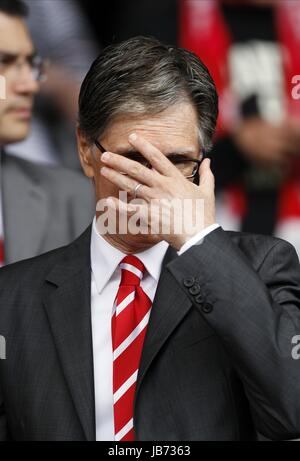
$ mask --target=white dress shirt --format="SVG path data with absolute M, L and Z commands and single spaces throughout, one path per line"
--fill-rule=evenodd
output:
M 96 427 L 96 440 L 103 441 L 114 441 L 113 386 L 113 360 L 111 330 L 111 319 L 113 312 L 113 304 L 119 285 L 121 277 L 121 270 L 118 265 L 126 255 L 106 241 L 97 231 L 95 218 L 92 225 L 91 245 L 91 313 L 93 348 L 95 403 Z M 143 263 L 146 269 L 144 276 L 141 282 L 141 287 L 153 302 L 161 270 L 162 262 L 169 245 L 163 241 L 144 251 L 135 254 Z M 220 225 L 214 224 L 190 239 L 179 251 L 179 255 L 196 243 L 200 241 L 209 233 L 216 229 Z

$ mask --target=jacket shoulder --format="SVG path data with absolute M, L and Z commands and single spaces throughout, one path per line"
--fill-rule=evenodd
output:
M 0 269 L 0 291 L 6 288 L 11 291 L 11 287 L 29 286 L 34 282 L 38 288 L 39 282 L 43 283 L 47 275 L 51 272 L 54 267 L 62 268 L 62 279 L 68 273 L 63 268 L 71 268 L 72 272 L 81 268 L 82 266 L 90 264 L 90 256 L 89 252 L 91 231 L 91 224 L 76 240 L 71 243 L 31 258 L 22 260 L 5 266 Z
M 4 170 L 17 171 L 28 178 L 32 183 L 40 183 L 45 187 L 55 185 L 55 188 L 71 189 L 73 192 L 76 187 L 82 186 L 84 188 L 91 189 L 90 181 L 84 175 L 82 171 L 69 169 L 61 166 L 56 166 L 37 163 L 9 154 L 5 154 L 3 166 Z
M 23 282 L 30 279 L 31 280 L 40 278 L 42 279 L 44 274 L 59 260 L 63 259 L 65 253 L 68 247 L 68 245 L 55 249 L 37 256 L 12 263 L 0 268 L 0 290 L 6 287 L 6 283 L 11 281 L 15 283 L 16 286 Z M 8 287 L 11 287 L 10 283 Z
M 238 246 L 241 251 L 251 260 L 257 260 L 257 263 L 262 263 L 268 254 L 272 252 L 273 249 L 281 250 L 282 252 L 291 254 L 297 259 L 296 253 L 295 249 L 292 244 L 280 238 L 276 237 L 259 234 L 250 233 L 230 231 L 225 231 L 230 238 L 233 243 Z

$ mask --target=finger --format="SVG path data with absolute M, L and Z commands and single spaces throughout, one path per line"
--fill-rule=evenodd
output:
M 210 168 L 210 159 L 206 158 L 201 164 L 199 170 L 199 179 L 200 179 L 199 183 L 199 187 L 201 187 L 208 190 L 212 190 L 213 191 L 215 187 L 215 178 Z
M 136 161 L 129 159 L 121 155 L 115 154 L 111 152 L 104 152 L 101 157 L 101 161 L 111 168 L 116 170 L 128 174 L 132 178 L 137 180 L 137 181 L 150 186 L 154 186 L 157 182 L 157 175 L 148 168 L 141 164 Z
M 119 172 L 118 172 L 111 168 L 107 167 L 102 167 L 99 173 L 112 183 L 116 185 L 120 189 L 129 193 L 130 195 L 134 196 L 134 190 L 139 182 L 133 179 L 128 176 L 123 175 Z M 151 189 L 146 185 L 142 184 L 142 185 L 138 190 L 138 197 L 144 198 L 146 201 L 151 195 Z
M 137 204 L 131 203 L 133 202 L 127 203 L 115 197 L 109 197 L 107 200 L 108 204 L 111 204 L 112 207 L 124 216 L 131 216 L 137 214 L 140 220 L 140 224 L 137 228 L 138 231 L 142 224 L 149 222 L 150 214 L 150 208 L 146 202 Z
M 211 160 L 207 158 L 203 160 L 203 161 L 200 165 L 199 170 L 200 184 L 198 185 L 203 186 L 214 187 L 214 176 L 210 168 Z
M 148 141 L 136 133 L 132 133 L 128 139 L 131 145 L 146 158 L 153 167 L 158 172 L 165 176 L 176 176 L 180 175 L 180 174 L 176 167 L 169 161 L 167 157 Z
M 132 203 L 132 200 L 129 204 L 121 200 L 116 197 L 107 197 L 107 201 L 108 205 L 118 210 L 122 213 L 126 214 L 130 214 L 134 213 L 139 210 L 140 205 Z

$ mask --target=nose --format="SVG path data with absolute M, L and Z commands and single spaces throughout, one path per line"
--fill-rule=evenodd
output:
M 19 70 L 19 72 L 16 81 L 15 88 L 18 93 L 23 94 L 28 94 L 32 95 L 36 94 L 39 90 L 40 86 L 39 82 L 35 79 L 32 68 L 28 65 L 24 65 Z

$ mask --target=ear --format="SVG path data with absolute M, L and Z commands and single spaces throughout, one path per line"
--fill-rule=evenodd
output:
M 76 130 L 77 140 L 77 144 L 79 157 L 82 169 L 87 177 L 92 178 L 96 175 L 94 173 L 95 165 L 95 161 L 93 157 L 92 148 L 92 147 L 80 130 L 79 126 L 78 125 Z

